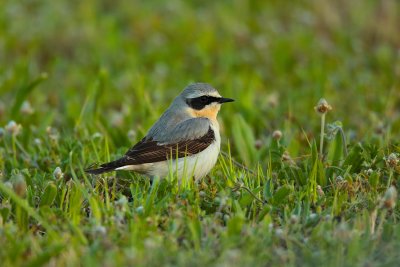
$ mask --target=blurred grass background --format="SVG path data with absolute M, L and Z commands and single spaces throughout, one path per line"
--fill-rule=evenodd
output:
M 18 195 L 18 184 L 23 180 L 28 189 L 21 199 L 2 188 L 0 239 L 7 247 L 0 254 L 5 264 L 25 264 L 75 265 L 82 260 L 84 264 L 161 264 L 179 265 L 216 263 L 221 265 L 246 264 L 356 266 L 377 265 L 396 266 L 400 237 L 399 212 L 378 212 L 377 227 L 382 234 L 377 237 L 365 230 L 382 195 L 393 177 L 396 186 L 398 173 L 386 168 L 383 157 L 391 152 L 399 152 L 400 124 L 400 2 L 395 0 L 225 1 L 66 1 L 2 0 L 0 7 L 0 129 L 13 120 L 22 125 L 22 134 L 9 139 L 2 128 L 0 152 L 1 181 L 11 181 L 14 190 Z M 211 175 L 216 180 L 185 190 L 164 182 L 151 187 L 146 180 L 136 176 L 125 187 L 114 179 L 86 179 L 81 170 L 90 163 L 118 157 L 133 143 L 141 138 L 179 92 L 191 82 L 207 82 L 216 87 L 224 96 L 236 99 L 234 103 L 223 107 L 220 113 L 224 151 L 228 151 L 228 141 L 234 158 L 256 171 L 256 162 L 269 179 L 258 174 L 256 180 L 222 160 Z M 318 174 L 313 161 L 301 161 L 312 154 L 308 140 L 319 138 L 320 119 L 313 108 L 322 96 L 334 107 L 326 122 L 341 121 L 351 150 L 357 151 L 357 142 L 366 144 L 362 152 L 354 152 L 337 176 L 347 179 L 349 185 L 325 189 L 326 198 L 308 190 L 319 182 L 329 183 L 325 175 Z M 281 165 L 270 160 L 271 133 L 278 128 L 283 132 L 282 145 L 304 170 L 304 174 L 282 174 Z M 253 193 L 266 198 L 269 204 L 261 207 L 249 194 L 231 195 L 228 187 L 238 180 L 243 180 Z M 337 224 L 322 216 L 326 214 L 345 218 L 350 224 Z M 64 172 L 65 180 L 54 180 L 59 174 L 53 172 L 57 166 Z M 318 168 L 328 176 L 334 172 L 322 163 Z M 35 210 L 29 210 L 20 200 L 24 197 Z M 363 173 L 370 168 L 373 174 L 366 181 Z M 134 200 L 128 204 L 122 196 L 130 194 Z M 53 225 L 56 231 L 40 236 Z M 301 214 L 301 219 L 290 215 Z M 149 249 L 154 255 L 145 254 Z
M 388 1 L 298 1 L 294 3 L 283 1 L 221 1 L 206 4 L 198 1 L 141 2 L 119 1 L 115 2 L 101 1 L 2 1 L 1 6 L 1 32 L 0 59 L 3 63 L 1 67 L 2 123 L 11 117 L 7 103 L 12 103 L 18 88 L 45 72 L 49 77 L 28 97 L 36 112 L 37 120 L 47 117 L 48 123 L 63 126 L 74 123 L 93 87 L 101 86 L 95 114 L 109 120 L 123 112 L 121 128 L 147 129 L 170 102 L 188 83 L 195 81 L 209 82 L 225 94 L 239 100 L 233 105 L 227 106 L 222 115 L 226 124 L 231 123 L 232 113 L 241 113 L 259 135 L 266 131 L 284 127 L 285 121 L 294 121 L 306 129 L 314 127 L 318 122 L 313 123 L 314 112 L 312 108 L 320 97 L 326 97 L 334 108 L 333 118 L 343 121 L 346 128 L 354 130 L 360 138 L 382 125 L 392 124 L 394 129 L 398 129 L 399 87 L 400 63 L 399 55 L 400 39 L 397 27 L 400 23 L 398 2 Z

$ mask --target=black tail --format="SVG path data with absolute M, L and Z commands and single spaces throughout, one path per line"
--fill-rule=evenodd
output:
M 114 166 L 110 166 L 110 165 L 106 163 L 107 164 L 103 164 L 98 168 L 92 168 L 90 167 L 84 171 L 87 173 L 92 174 L 98 175 L 96 174 L 101 174 L 107 172 L 113 171 L 115 168 Z
M 88 169 L 85 170 L 86 173 L 95 174 L 95 175 L 107 172 L 113 171 L 118 168 L 124 166 L 128 164 L 128 162 L 129 158 L 125 157 L 121 157 L 123 158 L 117 159 L 117 160 L 102 164 L 99 166 L 95 166 L 95 164 L 91 165 Z

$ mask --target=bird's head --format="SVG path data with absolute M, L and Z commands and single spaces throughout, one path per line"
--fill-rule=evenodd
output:
M 220 108 L 221 104 L 234 101 L 233 99 L 227 98 L 222 97 L 217 90 L 210 85 L 206 83 L 195 83 L 186 87 L 179 97 L 183 100 L 186 109 L 192 117 L 204 117 L 215 120 Z

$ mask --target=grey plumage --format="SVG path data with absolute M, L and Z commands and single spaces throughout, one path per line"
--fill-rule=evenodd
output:
M 159 119 L 151 128 L 146 135 L 146 137 L 163 142 L 168 142 L 168 138 L 170 135 L 170 129 L 176 128 L 178 124 L 190 119 L 190 122 L 195 124 L 190 128 L 195 128 L 189 133 L 179 133 L 178 128 L 173 132 L 185 135 L 196 133 L 201 127 L 205 127 L 205 132 L 209 128 L 204 124 L 209 124 L 209 120 L 205 118 L 193 118 L 186 112 L 182 112 L 182 108 L 186 107 L 185 99 L 190 98 L 198 97 L 202 95 L 219 95 L 218 91 L 210 85 L 205 83 L 195 83 L 186 87 L 174 100 L 166 111 L 162 115 Z M 179 126 L 184 128 L 190 131 L 188 125 Z M 201 134 L 197 134 L 197 136 L 202 136 Z
M 210 127 L 210 120 L 206 118 L 190 118 L 179 123 L 171 130 L 164 133 L 159 133 L 158 135 L 153 137 L 153 140 L 157 141 L 161 144 L 168 144 L 175 143 L 179 142 L 183 140 L 192 140 L 200 138 L 205 135 Z

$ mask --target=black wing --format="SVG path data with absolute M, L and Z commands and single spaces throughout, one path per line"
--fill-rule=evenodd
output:
M 208 132 L 202 137 L 192 140 L 186 140 L 171 144 L 159 144 L 159 142 L 149 139 L 144 138 L 127 152 L 123 157 L 115 161 L 103 164 L 97 169 L 86 170 L 88 173 L 97 174 L 113 170 L 117 168 L 129 165 L 137 165 L 147 163 L 152 163 L 164 161 L 168 159 L 179 158 L 196 154 L 206 149 L 215 139 L 214 131 L 213 131 L 210 126 Z

